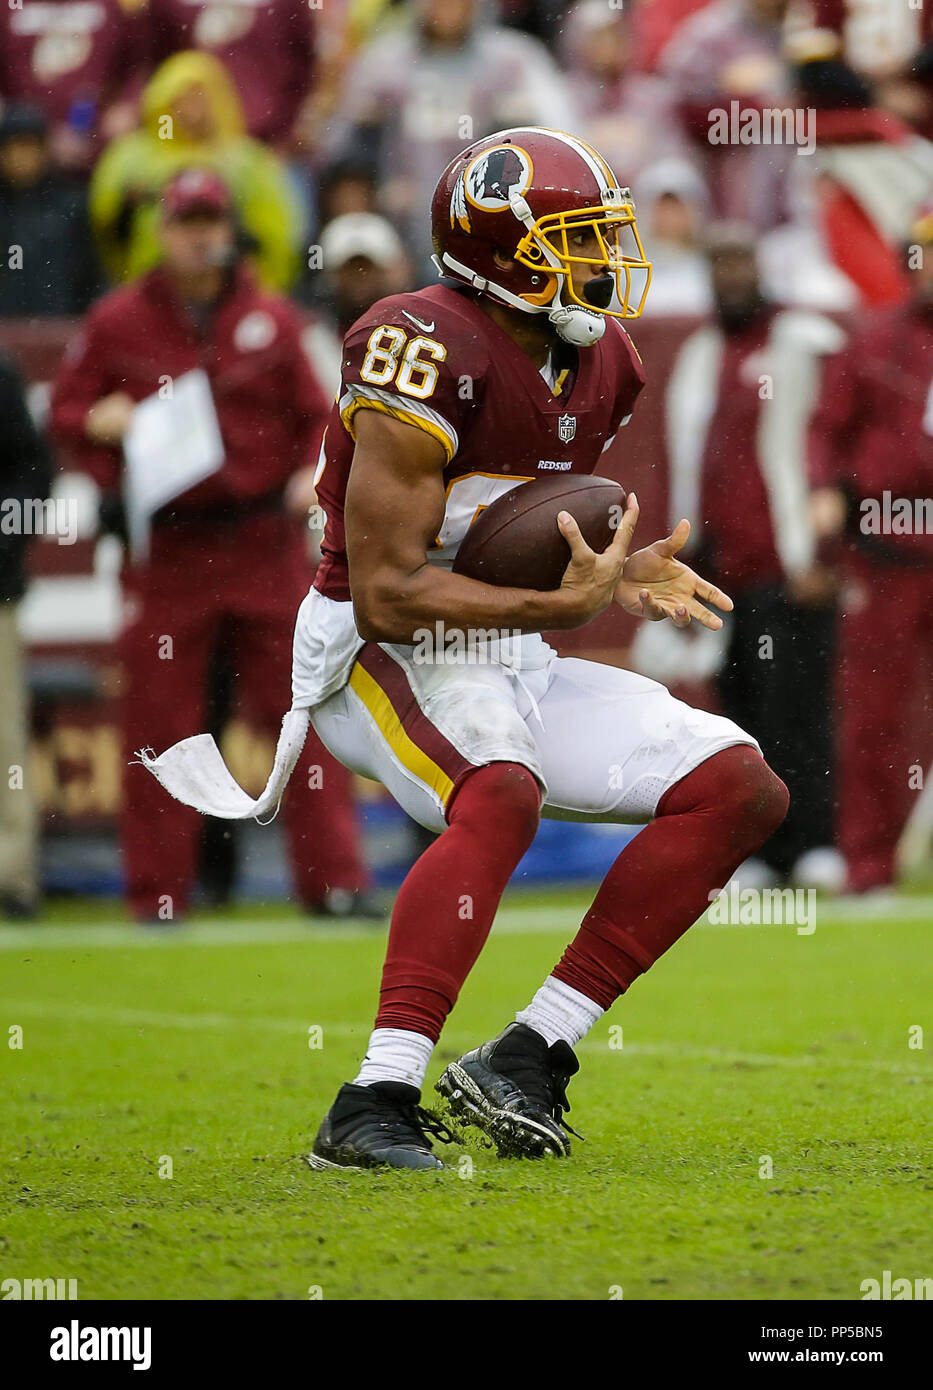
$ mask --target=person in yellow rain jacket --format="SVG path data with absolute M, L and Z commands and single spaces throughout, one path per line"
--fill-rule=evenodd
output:
M 220 174 L 232 192 L 239 227 L 251 247 L 252 264 L 264 287 L 282 292 L 292 284 L 300 267 L 300 250 L 307 232 L 307 217 L 296 185 L 291 182 L 286 165 L 272 151 L 245 133 L 241 102 L 226 67 L 211 54 L 189 51 L 173 55 L 156 70 L 140 96 L 140 128 L 110 143 L 93 170 L 89 196 L 90 215 L 104 263 L 113 281 L 130 281 L 151 268 L 159 259 L 158 224 L 160 190 L 173 174 L 187 166 L 210 167 Z

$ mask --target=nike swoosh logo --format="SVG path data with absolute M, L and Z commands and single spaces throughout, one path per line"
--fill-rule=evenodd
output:
M 435 323 L 433 320 L 429 325 L 416 318 L 405 310 L 401 312 L 417 327 L 425 333 L 432 333 L 435 328 Z

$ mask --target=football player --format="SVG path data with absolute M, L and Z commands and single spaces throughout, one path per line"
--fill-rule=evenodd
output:
M 515 485 L 558 471 L 589 473 L 631 414 L 645 375 L 623 324 L 642 310 L 649 274 L 629 196 L 600 155 L 580 139 L 552 130 L 521 126 L 478 141 L 449 164 L 431 206 L 439 285 L 380 301 L 352 327 L 344 342 L 341 388 L 326 433 L 317 491 L 327 514 L 322 563 L 297 619 L 293 670 L 293 711 L 308 711 L 321 740 L 348 767 L 385 785 L 410 816 L 439 835 L 409 871 L 395 902 L 374 1030 L 358 1074 L 342 1087 L 316 1135 L 311 1166 L 438 1168 L 430 1137 L 446 1133 L 420 1104 L 420 1088 L 441 1028 L 488 935 L 504 889 L 544 816 L 601 822 L 649 822 L 612 866 L 579 930 L 536 995 L 499 1034 L 446 1069 L 437 1086 L 457 1112 L 490 1135 L 503 1155 L 568 1154 L 566 1084 L 579 1067 L 572 1049 L 622 993 L 688 929 L 741 862 L 756 850 L 786 815 L 787 793 L 751 737 L 733 723 L 679 703 L 660 685 L 625 670 L 555 654 L 539 634 L 582 626 L 614 602 L 644 618 L 718 628 L 731 600 L 676 559 L 690 526 L 629 555 L 638 508 L 631 495 L 612 542 L 602 554 L 589 549 L 569 512 L 558 519 L 571 559 L 557 591 L 493 587 L 452 572 L 452 561 L 474 517 Z M 483 660 L 452 659 L 443 643 L 427 654 L 420 633 L 505 633 L 483 644 Z M 267 794 L 250 807 L 266 809 L 293 761 L 288 725 Z M 177 795 L 190 795 L 190 763 L 173 780 L 162 758 L 152 768 Z
M 502 1154 L 567 1154 L 566 1085 L 578 1065 L 572 1049 L 617 997 L 701 915 L 711 896 L 784 817 L 788 797 L 751 738 L 734 724 L 679 704 L 664 688 L 627 671 L 556 655 L 538 633 L 585 624 L 614 600 L 643 617 L 719 627 L 730 600 L 675 559 L 690 530 L 685 521 L 666 539 L 628 556 L 638 508 L 633 497 L 607 551 L 590 552 L 569 513 L 559 520 L 572 555 L 562 584 L 554 593 L 493 588 L 450 572 L 458 547 L 476 513 L 519 483 L 558 469 L 589 473 L 632 411 L 645 375 L 622 321 L 640 313 L 649 277 L 629 196 L 595 149 L 562 132 L 520 127 L 481 140 L 452 162 L 439 181 L 431 209 L 439 286 L 380 301 L 345 338 L 341 392 L 329 426 L 318 490 L 328 518 L 323 563 L 297 623 L 295 704 L 311 704 L 314 726 L 338 759 L 386 785 L 411 815 L 441 835 L 413 866 L 395 902 L 376 1024 L 360 1072 L 339 1094 L 317 1136 L 311 1164 L 437 1167 L 418 1091 L 441 1027 L 488 934 L 503 890 L 545 815 L 604 821 L 652 821 L 612 867 L 575 939 L 534 998 L 498 1036 L 446 1068 L 438 1087 L 457 1111 L 492 1136 Z M 452 631 L 496 629 L 528 635 L 504 641 L 487 664 L 417 659 L 416 634 L 439 622 Z

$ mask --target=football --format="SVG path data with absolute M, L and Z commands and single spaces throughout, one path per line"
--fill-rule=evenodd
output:
M 498 586 L 524 588 L 544 591 L 558 588 L 570 559 L 570 550 L 556 523 L 559 512 L 565 509 L 574 517 L 588 546 L 599 552 L 609 545 L 626 505 L 626 493 L 618 483 L 599 476 L 566 474 L 543 477 L 516 486 L 483 511 L 471 526 L 459 548 L 452 570 L 457 573 Z

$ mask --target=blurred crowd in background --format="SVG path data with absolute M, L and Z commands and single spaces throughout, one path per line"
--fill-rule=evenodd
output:
M 229 548 L 233 527 L 270 527 L 270 497 L 298 517 L 314 498 L 305 481 L 339 374 L 341 334 L 378 297 L 434 282 L 427 210 L 439 171 L 468 143 L 502 127 L 529 122 L 574 131 L 595 145 L 633 191 L 642 239 L 654 270 L 645 321 L 685 320 L 658 392 L 670 510 L 695 522 L 693 555 L 738 601 L 724 664 L 699 643 L 647 632 L 631 649 L 641 668 L 670 681 L 706 677 L 726 712 L 753 731 L 791 787 L 794 807 L 764 872 L 863 892 L 892 883 L 898 841 L 919 789 L 907 777 L 928 744 L 909 730 L 905 701 L 924 684 L 933 615 L 933 534 L 893 535 L 871 545 L 854 524 L 860 498 L 884 488 L 913 499 L 933 493 L 933 405 L 917 394 L 929 383 L 933 280 L 916 249 L 933 246 L 933 7 L 889 0 L 324 0 L 26 0 L 0 9 L 0 347 L 4 322 L 91 314 L 81 342 L 68 352 L 54 396 L 50 430 L 20 420 L 3 492 L 33 496 L 54 451 L 100 486 L 103 510 L 119 496 L 120 392 L 133 404 L 155 388 L 163 346 L 174 331 L 152 273 L 167 258 L 166 224 L 212 208 L 249 280 L 238 288 L 259 349 L 265 312 L 291 344 L 288 371 L 304 353 L 321 402 L 313 431 L 297 424 L 260 488 L 205 502 L 172 531 L 170 571 L 181 553 Z M 351 790 L 341 783 L 330 811 L 338 868 L 307 879 L 301 897 L 312 911 L 365 910 L 369 883 L 345 815 Z M 233 675 L 215 658 L 223 622 L 257 617 L 213 610 L 205 598 L 200 662 L 189 680 L 214 682 L 179 723 L 150 717 L 150 743 L 196 733 L 209 696 L 216 706 Z M 32 911 L 38 891 L 22 798 L 4 818 L 0 895 L 10 913 Z M 161 327 L 144 371 L 118 329 L 129 307 Z M 157 807 L 134 807 L 129 860 L 142 858 L 169 818 Z M 276 643 L 287 653 L 289 613 L 307 575 L 282 588 Z M 191 820 L 184 853 L 174 897 L 184 911 L 195 869 Z M 761 117 L 794 112 L 794 141 L 770 142 Z M 158 915 L 156 884 L 130 887 L 138 917 Z M 222 354 L 225 328 L 195 312 L 199 336 Z M 1 595 L 10 610 L 26 587 L 11 559 Z M 763 631 L 794 655 L 766 666 L 757 645 Z M 90 307 L 119 285 L 142 288 L 110 310 Z M 184 282 L 186 251 L 179 238 L 167 275 Z M 194 170 L 215 180 L 190 197 L 182 182 Z M 5 684 L 21 683 L 8 634 Z M 5 365 L 4 393 L 16 400 L 16 375 Z M 282 370 L 282 359 L 264 361 L 267 382 Z M 886 657 L 879 660 L 875 623 L 885 629 Z M 866 771 L 865 747 L 885 750 Z M 763 395 L 763 374 L 784 384 Z
M 0 12 L 0 206 L 5 226 L 43 248 L 26 273 L 0 281 L 0 313 L 52 315 L 79 312 L 105 283 L 129 279 L 154 264 L 158 193 L 170 173 L 192 163 L 214 167 L 231 186 L 244 244 L 249 246 L 263 284 L 314 302 L 344 298 L 309 254 L 333 219 L 350 214 L 382 215 L 401 239 L 368 230 L 370 258 L 399 284 L 432 278 L 426 213 L 438 172 L 468 141 L 521 121 L 574 130 L 595 145 L 633 189 L 656 270 L 648 314 L 701 313 L 712 304 L 708 269 L 700 252 L 703 229 L 714 217 L 745 220 L 758 232 L 764 279 L 784 301 L 837 309 L 895 300 L 902 289 L 898 242 L 929 185 L 930 167 L 915 138 L 933 134 L 933 39 L 929 8 L 898 0 L 505 0 L 321 0 L 320 4 L 285 0 L 25 0 Z M 710 143 L 710 111 L 795 108 L 820 113 L 803 157 L 794 144 Z M 351 225 L 332 233 L 328 268 L 336 273 L 354 238 Z M 338 319 L 354 305 L 327 303 Z

